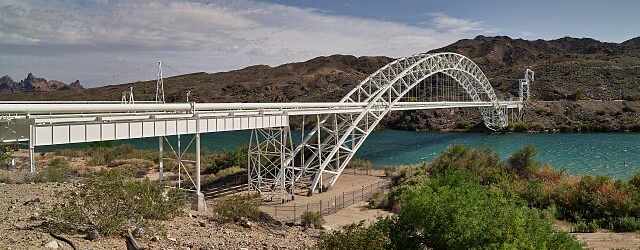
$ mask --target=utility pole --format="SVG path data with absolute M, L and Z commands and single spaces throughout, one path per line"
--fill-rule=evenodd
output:
M 156 89 L 155 101 L 159 103 L 165 103 L 165 96 L 163 84 L 163 76 L 162 65 L 162 61 L 158 61 L 157 63 L 158 67 Z

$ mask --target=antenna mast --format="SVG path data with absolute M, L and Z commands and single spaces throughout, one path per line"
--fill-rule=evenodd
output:
M 158 67 L 157 81 L 156 86 L 156 92 L 155 101 L 161 103 L 165 103 L 165 97 L 163 83 L 163 82 L 162 62 L 158 61 L 157 63 Z

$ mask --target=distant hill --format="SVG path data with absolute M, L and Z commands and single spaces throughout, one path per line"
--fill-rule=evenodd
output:
M 465 39 L 431 52 L 449 51 L 462 54 L 474 60 L 483 70 L 502 99 L 517 94 L 516 79 L 522 78 L 525 68 L 532 68 L 536 73 L 536 80 L 532 88 L 532 99 L 542 101 L 561 101 L 567 105 L 574 105 L 575 99 L 596 100 L 623 99 L 629 101 L 640 100 L 640 37 L 621 43 L 607 43 L 588 38 L 563 38 L 549 41 L 541 40 L 530 41 L 502 36 L 494 37 L 479 36 L 473 39 Z M 337 101 L 362 80 L 379 68 L 390 62 L 394 58 L 365 56 L 333 55 L 319 57 L 303 62 L 290 63 L 274 67 L 258 65 L 228 72 L 210 73 L 196 73 L 172 77 L 165 79 L 165 90 L 168 101 L 184 101 L 186 90 L 191 90 L 193 100 L 200 102 L 262 102 L 307 101 Z M 8 95 L 0 94 L 0 100 L 119 100 L 122 92 L 134 85 L 136 100 L 153 100 L 156 81 L 147 81 L 114 85 L 72 91 L 26 92 Z M 411 129 L 444 129 L 478 127 L 477 111 L 473 110 L 460 110 L 465 116 L 453 114 L 447 111 L 416 111 L 395 113 L 388 118 L 386 124 L 391 127 Z M 541 121 L 540 129 L 551 129 L 561 127 L 575 128 L 576 124 L 554 117 L 556 113 L 551 112 L 547 114 L 531 116 Z M 610 117 L 617 125 L 605 126 L 604 130 L 621 130 L 628 129 L 620 124 L 633 122 L 624 117 Z M 591 105 L 587 105 L 585 117 L 575 117 L 577 121 L 584 120 L 596 112 Z M 603 123 L 599 121 L 586 119 L 591 123 Z M 587 129 L 596 125 L 582 126 Z
M 12 78 L 6 75 L 0 78 L 0 94 L 30 93 L 36 93 L 39 95 L 44 95 L 42 94 L 54 91 L 59 91 L 80 90 L 84 88 L 78 80 L 68 85 L 63 82 L 55 80 L 48 80 L 41 78 L 36 77 L 30 72 L 25 79 L 19 82 L 15 82 Z M 3 96 L 0 100 L 7 100 L 12 99 L 10 96 Z

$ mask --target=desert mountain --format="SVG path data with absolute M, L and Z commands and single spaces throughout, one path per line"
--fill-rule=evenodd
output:
M 536 72 L 536 80 L 532 87 L 533 99 L 541 101 L 610 100 L 624 99 L 630 101 L 640 100 L 640 37 L 620 43 L 601 42 L 590 38 L 573 38 L 567 37 L 554 40 L 533 40 L 513 39 L 505 36 L 491 37 L 479 36 L 473 39 L 465 39 L 431 52 L 449 51 L 462 54 L 470 58 L 482 68 L 501 98 L 509 98 L 517 93 L 516 81 L 521 78 L 525 69 L 530 68 Z M 290 63 L 274 67 L 258 65 L 228 72 L 210 73 L 196 73 L 165 78 L 165 91 L 168 102 L 185 101 L 185 91 L 191 90 L 193 100 L 200 102 L 240 102 L 337 101 L 358 83 L 379 68 L 394 60 L 387 57 L 334 55 L 318 57 L 304 62 Z M 153 100 L 156 81 L 150 81 L 106 86 L 74 91 L 27 92 L 19 94 L 0 95 L 1 100 L 18 99 L 41 100 L 119 100 L 122 92 L 134 85 L 136 100 Z M 420 112 L 407 112 L 389 118 L 393 127 L 423 129 L 463 127 L 474 126 L 478 121 L 460 121 L 459 117 L 445 112 Z M 573 120 L 582 121 L 584 116 L 568 119 L 554 118 L 540 127 L 549 128 L 561 126 L 574 126 Z M 614 129 L 626 129 L 621 125 L 630 123 L 611 116 L 611 121 L 618 121 Z M 585 108 L 586 116 L 596 111 L 592 108 Z M 550 112 L 545 116 L 564 115 Z M 588 120 L 595 124 L 603 121 Z M 567 110 L 568 107 L 555 107 Z M 409 118 L 403 114 L 411 114 Z

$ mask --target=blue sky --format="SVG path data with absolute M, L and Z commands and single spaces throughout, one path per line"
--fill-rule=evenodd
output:
M 314 9 L 325 12 L 334 14 L 386 20 L 411 24 L 419 26 L 429 21 L 429 13 L 443 13 L 458 18 L 478 21 L 488 26 L 497 28 L 501 35 L 507 35 L 533 39 L 543 38 L 552 39 L 565 36 L 582 37 L 591 37 L 602 41 L 621 42 L 640 35 L 640 1 L 628 0 L 615 1 L 597 0 L 538 0 L 534 1 L 502 0 L 483 1 L 455 0 L 440 1 L 416 0 L 383 1 L 325 0 L 320 1 L 302 0 L 272 0 L 264 2 L 269 2 Z
M 566 36 L 589 37 L 604 41 L 620 42 L 640 35 L 640 1 L 551 1 L 547 0 L 529 1 L 435 1 L 401 0 L 395 1 L 279 0 L 0 0 L 0 74 L 8 74 L 15 79 L 22 79 L 28 71 L 40 76 L 69 82 L 78 79 L 85 85 L 94 86 L 154 78 L 156 60 L 163 60 L 167 74 L 181 74 L 199 71 L 212 72 L 230 70 L 257 64 L 278 65 L 283 63 L 307 60 L 316 56 L 336 54 L 402 56 L 423 52 L 446 45 L 461 39 L 484 35 L 504 35 L 528 39 L 553 39 Z
M 319 1 L 305 0 L 262 0 L 268 2 L 314 9 L 328 13 L 334 14 L 386 20 L 411 24 L 419 26 L 429 21 L 429 13 L 445 13 L 453 17 L 481 22 L 487 26 L 496 28 L 499 34 L 531 39 L 553 39 L 566 36 L 579 37 L 590 37 L 601 41 L 620 42 L 640 36 L 640 1 L 632 0 L 611 1 L 603 0 L 538 0 L 534 1 L 504 0 L 479 1 L 465 0 L 451 0 L 441 1 L 419 0 L 378 1 L 356 0 L 323 0 Z

